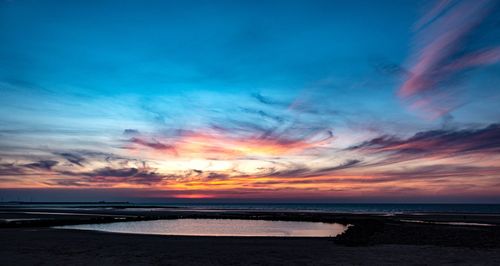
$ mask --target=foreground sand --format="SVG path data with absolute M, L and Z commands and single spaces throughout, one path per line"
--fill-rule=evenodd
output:
M 72 230 L 59 230 L 47 228 L 12 228 L 8 229 L 0 229 L 0 251 L 1 265 L 500 265 L 500 248 L 480 248 L 404 245 L 381 245 L 358 247 L 349 247 L 338 245 L 328 238 L 239 238 L 217 237 L 176 237 L 106 233 Z
M 0 265 L 500 265 L 500 214 L 442 214 L 436 213 L 400 214 L 391 216 L 367 214 L 313 213 L 282 212 L 210 211 L 167 209 L 101 209 L 40 209 L 0 207 L 0 252 Z M 335 222 L 354 225 L 344 234 L 334 238 L 188 237 L 120 234 L 73 230 L 52 229 L 51 226 L 66 224 L 93 223 L 176 218 L 224 218 Z M 441 222 L 487 223 L 492 226 L 463 226 L 439 224 Z M 415 220 L 438 223 L 407 222 Z M 22 219 L 13 223 L 11 219 Z

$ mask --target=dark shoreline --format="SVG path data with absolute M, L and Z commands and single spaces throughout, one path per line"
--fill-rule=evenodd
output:
M 82 224 L 165 219 L 196 218 L 227 219 L 244 219 L 267 220 L 298 221 L 337 223 L 348 225 L 353 225 L 343 234 L 334 238 L 335 243 L 351 246 L 359 246 L 389 244 L 427 245 L 470 247 L 500 248 L 500 215 L 492 214 L 457 214 L 443 213 L 394 214 L 390 216 L 377 214 L 306 212 L 235 211 L 203 210 L 159 208 L 149 211 L 142 210 L 143 208 L 129 208 L 125 210 L 120 208 L 100 209 L 91 209 L 69 208 L 65 209 L 41 208 L 0 208 L 0 219 L 14 219 L 14 221 L 6 222 L 0 222 L 0 228 L 27 228 Z M 458 223 L 458 225 L 448 225 L 447 222 Z M 475 224 L 483 224 L 492 226 L 479 226 Z
M 391 257 L 376 256 L 376 253 L 394 251 L 393 257 L 397 257 L 393 264 L 412 264 L 410 259 L 418 259 L 412 252 L 434 257 L 430 262 L 456 263 L 488 265 L 500 264 L 500 214 L 460 214 L 438 213 L 398 214 L 391 215 L 339 213 L 297 212 L 280 212 L 195 210 L 172 208 L 159 208 L 150 211 L 139 209 L 102 209 L 6 208 L 0 207 L 0 219 L 21 219 L 17 221 L 0 222 L 2 257 L 14 258 L 4 265 L 27 265 L 51 261 L 53 257 L 72 264 L 96 263 L 109 264 L 120 264 L 129 259 L 131 263 L 160 264 L 175 257 L 175 264 L 194 265 L 201 264 L 251 264 L 252 261 L 258 264 L 273 264 L 294 263 L 299 260 L 297 254 L 309 259 L 310 264 L 330 264 L 334 262 L 328 260 L 340 255 L 351 256 L 351 260 L 335 258 L 335 261 L 342 261 L 346 264 L 369 264 L 370 259 L 374 264 L 391 264 Z M 332 238 L 316 238 L 244 237 L 197 237 L 141 235 L 72 230 L 52 229 L 52 226 L 60 225 L 90 223 L 100 223 L 179 218 L 250 219 L 271 220 L 326 222 L 353 225 L 342 235 Z M 221 258 L 219 262 L 210 263 L 213 254 L 235 251 L 246 260 L 238 263 L 235 257 Z M 483 223 L 491 226 L 434 224 L 428 223 L 407 222 L 403 220 L 414 220 L 432 222 Z M 113 257 L 111 262 L 96 260 L 95 254 L 102 254 L 102 259 Z M 259 258 L 252 258 L 247 255 L 258 251 L 264 254 Z M 130 252 L 140 252 L 137 258 L 127 258 Z M 176 258 L 191 253 L 194 258 Z M 162 253 L 163 247 L 169 250 L 169 256 Z M 207 249 L 200 253 L 190 250 L 189 246 L 195 250 Z M 80 260 L 72 260 L 76 253 Z M 55 250 L 65 250 L 55 254 Z M 33 258 L 28 262 L 26 256 Z M 473 252 L 478 258 L 471 257 Z M 216 246 L 223 250 L 214 250 Z M 290 248 L 274 247 L 277 245 Z

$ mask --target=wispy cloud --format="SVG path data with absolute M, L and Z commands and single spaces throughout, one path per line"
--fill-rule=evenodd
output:
M 60 178 L 54 178 L 47 182 L 47 184 L 65 186 L 91 186 L 95 185 L 102 186 L 113 186 L 117 184 L 127 184 L 144 185 L 148 186 L 157 184 L 167 178 L 171 178 L 171 175 L 159 174 L 156 170 L 148 168 L 141 168 L 131 167 L 119 168 L 105 167 L 86 172 L 81 172 L 61 171 L 57 173 L 63 176 Z
M 334 139 L 333 134 L 326 126 L 305 124 L 298 121 L 286 124 L 282 122 L 275 126 L 268 126 L 250 122 L 226 120 L 224 124 L 213 124 L 209 127 L 189 130 L 176 130 L 174 134 L 158 134 L 153 136 L 149 136 L 145 134 L 131 138 L 127 143 L 147 147 L 154 151 L 161 152 L 165 155 L 185 156 L 190 157 L 195 156 L 199 156 L 211 158 L 242 158 L 254 156 L 273 156 L 294 153 L 322 146 L 329 143 Z M 133 149 L 140 147 L 134 146 L 128 146 Z
M 17 166 L 13 163 L 0 163 L 0 176 L 11 176 L 24 175 L 25 173 L 24 169 L 18 166 Z
M 290 103 L 285 102 L 276 100 L 265 96 L 260 93 L 253 93 L 251 96 L 257 100 L 259 102 L 266 105 L 269 105 L 281 107 L 287 107 Z
M 78 154 L 74 153 L 64 152 L 60 152 L 62 153 L 55 153 L 58 155 L 62 157 L 68 161 L 79 166 L 83 166 L 82 163 L 85 162 L 85 158 Z
M 56 165 L 60 162 L 53 160 L 40 160 L 40 161 L 23 165 L 25 167 L 37 169 L 50 170 Z
M 175 155 L 176 154 L 177 154 L 175 147 L 173 145 L 165 144 L 153 138 L 152 140 L 147 140 L 143 137 L 134 137 L 129 140 L 130 143 L 135 144 L 136 144 L 150 148 L 154 150 L 162 151 L 171 153 Z
M 423 111 L 432 117 L 438 117 L 450 111 L 463 103 L 456 98 L 456 94 L 459 90 L 459 75 L 463 75 L 465 70 L 496 63 L 500 61 L 500 44 L 497 37 L 495 40 L 495 28 L 498 22 L 494 22 L 500 14 L 497 1 L 482 0 L 472 1 L 461 1 L 441 0 L 415 24 L 416 33 L 414 54 L 411 56 L 413 61 L 406 79 L 399 89 L 398 94 L 403 100 L 409 103 L 411 108 Z
M 356 150 L 370 153 L 381 154 L 387 153 L 397 155 L 403 158 L 415 158 L 411 156 L 443 156 L 447 157 L 464 155 L 473 153 L 486 154 L 500 154 L 500 125 L 496 124 L 492 124 L 485 128 L 477 129 L 447 130 L 449 129 L 425 131 L 420 132 L 409 138 L 403 139 L 393 136 L 384 136 L 375 138 L 349 148 L 349 150 Z
M 287 169 L 278 171 L 272 169 L 267 173 L 263 174 L 263 176 L 278 177 L 294 178 L 298 179 L 302 179 L 311 177 L 335 175 L 338 171 L 356 167 L 361 165 L 362 161 L 355 159 L 350 159 L 338 165 L 331 166 L 327 167 L 316 167 L 314 168 L 302 166 L 296 167 L 288 167 Z

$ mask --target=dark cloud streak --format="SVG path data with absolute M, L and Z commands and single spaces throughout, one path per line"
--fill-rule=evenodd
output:
M 445 129 L 420 132 L 409 138 L 405 139 L 401 139 L 394 136 L 381 136 L 351 147 L 347 150 L 357 150 L 372 153 L 388 153 L 402 155 L 428 155 L 455 156 L 473 153 L 492 154 L 500 154 L 500 124 L 493 124 L 484 128 L 476 129 L 449 130 Z
M 25 167 L 34 169 L 51 170 L 53 166 L 57 165 L 60 162 L 53 160 L 40 160 L 40 161 L 23 165 Z
M 68 161 L 79 166 L 83 166 L 83 164 L 81 163 L 85 162 L 85 158 L 78 154 L 65 152 L 61 152 L 63 153 L 55 153 L 58 155 L 64 158 Z

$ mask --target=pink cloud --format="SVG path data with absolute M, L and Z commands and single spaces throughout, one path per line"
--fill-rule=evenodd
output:
M 500 62 L 500 46 L 496 46 L 473 37 L 473 35 L 487 35 L 491 32 L 484 26 L 486 21 L 495 14 L 496 2 L 487 0 L 480 0 L 476 1 L 440 1 L 416 23 L 415 27 L 418 31 L 415 37 L 415 53 L 411 56 L 412 61 L 408 77 L 398 90 L 398 96 L 412 107 L 430 114 L 432 118 L 443 115 L 460 105 L 453 97 L 457 88 L 455 84 L 451 82 L 455 76 L 465 69 L 493 64 Z

